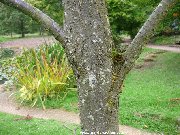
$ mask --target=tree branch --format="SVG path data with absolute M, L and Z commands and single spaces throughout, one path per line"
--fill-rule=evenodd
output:
M 157 27 L 160 22 L 164 17 L 169 9 L 177 2 L 179 1 L 177 0 L 162 0 L 160 3 L 153 12 L 142 27 L 127 49 L 123 56 L 125 60 L 124 69 L 127 72 L 131 70 L 131 69 L 134 65 L 135 61 L 139 56 L 142 50 L 142 48 L 148 41 L 153 35 L 153 32 L 156 27 Z
M 43 25 L 48 29 L 50 30 L 50 31 L 59 42 L 63 43 L 64 41 L 64 33 L 61 27 L 52 19 L 44 13 L 38 9 L 34 7 L 26 2 L 22 0 L 0 0 L 0 2 L 4 4 L 15 8 L 19 10 L 25 14 L 29 16 L 35 20 L 36 21 Z

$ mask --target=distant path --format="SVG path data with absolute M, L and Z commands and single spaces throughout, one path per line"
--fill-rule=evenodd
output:
M 165 45 L 167 46 L 161 45 L 149 45 L 146 47 L 150 48 L 162 50 L 169 51 L 173 52 L 180 53 L 180 46 L 178 47 L 173 47 L 169 46 Z
M 6 92 L 4 92 L 0 84 L 0 112 L 2 112 L 19 115 L 22 116 L 27 116 L 29 113 L 29 115 L 34 117 L 35 118 L 52 119 L 57 120 L 63 122 L 78 124 L 80 123 L 79 115 L 75 113 L 66 111 L 61 109 L 49 109 L 45 110 L 34 108 L 23 107 L 19 107 L 12 98 L 9 98 L 10 93 Z M 2 43 L 0 43 L 0 47 L 13 48 L 22 48 L 20 47 L 31 48 L 36 47 L 36 46 L 44 44 L 49 44 L 57 42 L 53 37 L 38 37 L 36 38 L 29 38 L 17 39 L 15 40 Z M 158 135 L 154 133 L 148 133 L 144 131 L 134 128 L 128 126 L 120 125 L 119 127 L 121 132 L 125 134 L 126 135 Z M 147 47 L 155 49 L 157 49 L 169 51 L 176 52 L 180 53 L 180 47 L 172 47 L 166 46 L 148 45 Z
M 46 36 L 44 37 L 40 37 L 26 38 L 16 39 L 11 41 L 3 42 L 5 43 L 0 43 L 0 47 L 13 48 L 22 48 L 20 47 L 30 48 L 37 47 L 39 45 L 45 44 L 49 44 L 57 42 L 52 36 Z M 162 50 L 175 52 L 180 53 L 180 46 L 178 47 L 173 47 L 166 45 L 167 46 L 163 45 L 154 45 L 150 44 L 146 46 L 150 48 Z M 132 41 L 126 39 L 126 43 L 130 43 Z
M 13 98 L 13 96 L 9 97 L 11 93 L 9 92 L 5 92 L 3 89 L 2 85 L 0 85 L 0 112 L 4 112 L 6 113 L 18 115 L 22 116 L 26 116 L 29 115 L 35 118 L 51 119 L 56 120 L 67 123 L 80 124 L 80 122 L 79 115 L 73 112 L 68 112 L 64 110 L 60 109 L 50 109 L 44 110 L 35 108 L 23 107 L 19 107 L 19 105 L 17 105 Z M 123 125 L 120 125 L 119 128 L 122 134 L 123 133 L 125 135 L 158 135 L 154 133 L 148 133 L 144 131 L 131 127 Z
M 44 44 L 50 44 L 56 42 L 58 42 L 51 36 L 44 36 L 46 37 L 41 37 L 25 38 L 16 39 L 14 40 L 5 42 L 1 43 L 0 42 L 0 47 L 9 48 L 22 48 L 20 47 L 31 48 L 36 47 L 36 46 Z
M 150 44 L 150 43 L 146 45 L 148 48 L 157 49 L 161 50 L 174 52 L 179 53 L 180 53 L 180 45 L 158 45 Z M 124 38 L 123 40 L 125 42 L 123 43 L 127 45 L 131 43 L 132 40 L 128 38 Z

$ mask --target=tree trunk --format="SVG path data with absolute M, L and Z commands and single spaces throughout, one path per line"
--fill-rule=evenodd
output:
M 11 38 L 13 38 L 13 34 L 12 29 L 10 33 Z
M 10 26 L 10 30 L 9 28 L 10 33 L 8 32 L 8 36 L 10 34 L 10 36 L 12 39 L 13 35 L 13 31 L 12 22 L 10 22 L 9 24 Z
M 22 18 L 20 21 L 21 34 L 21 37 L 24 38 L 25 36 L 25 31 L 24 24 L 24 20 Z
M 43 26 L 40 26 L 39 29 L 39 34 L 40 36 L 44 36 L 44 30 Z
M 110 132 L 117 134 L 119 130 L 118 127 L 118 111 L 119 95 L 122 84 L 126 74 L 131 70 L 137 58 L 138 58 L 144 44 L 152 35 L 154 28 L 158 25 L 165 14 L 178 0 L 162 0 L 158 6 L 146 22 L 127 49 L 122 48 L 114 45 L 112 40 L 105 2 L 105 0 L 63 0 L 64 8 L 64 28 L 62 28 L 48 16 L 41 11 L 21 0 L 0 0 L 3 3 L 14 7 L 27 14 L 48 28 L 57 40 L 62 43 L 75 74 L 77 81 L 79 98 L 81 126 L 82 126 L 82 132 L 90 134 L 91 132 L 95 132 L 92 134 L 111 134 Z
M 66 38 L 65 43 L 67 47 L 66 53 L 72 66 L 77 80 L 79 99 L 80 115 L 82 130 L 82 132 L 86 132 L 88 133 L 93 132 L 97 133 L 110 132 L 119 132 L 118 119 L 118 96 L 119 90 L 113 88 L 113 68 L 112 49 L 113 43 L 111 35 L 110 26 L 108 20 L 106 5 L 104 0 L 93 1 L 85 0 L 84 1 L 78 0 L 67 0 L 64 2 L 65 14 L 64 18 L 65 20 L 65 24 L 64 28 L 66 32 Z

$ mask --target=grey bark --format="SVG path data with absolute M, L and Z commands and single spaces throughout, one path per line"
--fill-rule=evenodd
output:
M 112 48 L 113 44 L 111 36 L 110 26 L 108 20 L 106 5 L 104 0 L 93 1 L 85 0 L 81 1 L 77 0 L 67 0 L 63 2 L 64 6 L 65 12 L 64 20 L 65 18 L 64 29 L 66 37 L 65 42 L 68 50 L 67 52 L 75 74 L 77 79 L 78 91 L 79 95 L 80 115 L 82 131 L 87 132 L 97 132 L 118 131 L 117 108 L 114 110 L 112 110 L 113 103 L 110 103 L 109 94 L 111 90 L 112 78 L 112 72 L 113 62 L 111 56 Z
M 122 51 L 113 44 L 107 13 L 105 0 L 63 0 L 64 10 L 64 25 L 63 30 L 49 17 L 37 9 L 20 0 L 0 0 L 1 3 L 7 4 L 16 8 L 29 15 L 43 24 L 55 35 L 56 39 L 63 43 L 68 58 L 71 64 L 76 77 L 78 88 L 80 116 L 81 121 L 82 131 L 88 133 L 92 132 L 101 133 L 119 132 L 118 125 L 119 95 L 125 76 L 133 66 L 140 53 L 145 42 L 150 38 L 154 28 L 158 25 L 160 21 L 165 14 L 177 0 L 163 0 L 144 25 L 131 44 L 127 49 Z

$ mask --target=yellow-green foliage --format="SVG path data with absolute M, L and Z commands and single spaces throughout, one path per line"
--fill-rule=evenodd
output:
M 73 74 L 71 67 L 69 65 L 64 53 L 63 54 L 60 60 L 53 56 L 54 57 L 49 57 L 48 50 L 49 49 L 46 45 L 46 47 L 41 47 L 40 49 L 36 50 L 32 49 L 24 52 L 20 57 L 17 57 L 15 66 L 18 70 L 14 74 L 17 81 L 18 88 L 20 88 L 19 91 L 19 97 L 23 103 L 23 101 L 28 101 L 32 102 L 33 107 L 39 99 L 39 102 L 40 100 L 44 109 L 44 105 L 43 102 L 48 98 L 64 98 L 68 91 L 68 89 L 70 89 L 73 87 L 72 80 L 69 80 L 72 78 Z M 52 49 L 52 46 L 49 47 Z M 53 48 L 57 49 L 56 47 Z M 61 51 L 63 50 L 58 50 Z

